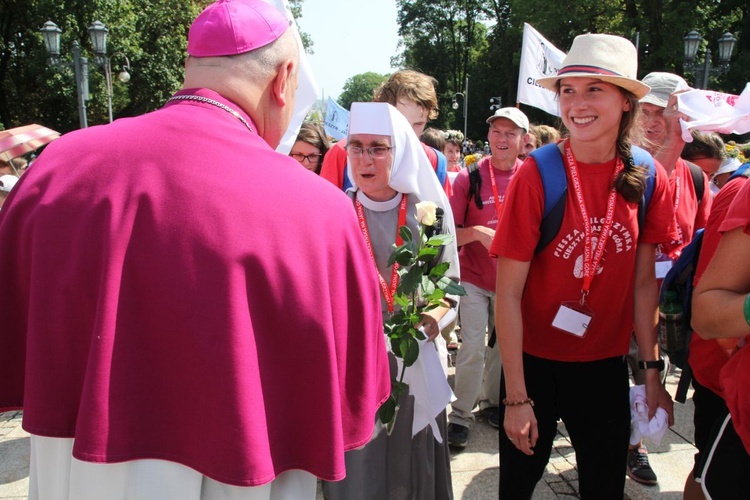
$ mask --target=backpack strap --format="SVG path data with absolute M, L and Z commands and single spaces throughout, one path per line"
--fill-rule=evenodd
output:
M 701 168 L 697 165 L 691 162 L 686 161 L 690 171 L 693 182 L 696 195 L 699 206 L 701 203 L 703 198 L 705 187 L 704 178 L 704 174 Z
M 730 176 L 727 181 L 728 182 L 733 179 L 738 177 L 743 176 L 747 178 L 750 177 L 750 162 L 749 162 L 742 165 L 734 172 Z
M 559 231 L 561 226 L 564 214 L 567 189 L 567 180 L 561 152 L 557 144 L 552 143 L 536 149 L 530 153 L 535 160 L 541 178 L 544 195 L 544 210 L 540 228 L 540 237 L 535 252 L 535 256 L 552 241 Z
M 567 189 L 567 178 L 561 152 L 557 144 L 548 144 L 531 152 L 530 155 L 535 159 L 542 182 L 544 193 L 544 210 L 540 228 L 540 237 L 535 252 L 535 256 L 552 241 L 558 233 L 561 226 L 564 214 Z M 631 146 L 631 153 L 635 165 L 639 165 L 647 169 L 646 185 L 643 196 L 639 203 L 638 212 L 639 233 L 645 222 L 645 214 L 654 192 L 656 179 L 656 170 L 653 157 L 645 150 L 636 146 Z
M 439 182 L 441 187 L 444 186 L 447 175 L 447 159 L 443 153 L 434 148 L 432 148 L 435 152 L 437 157 L 437 161 L 435 167 L 435 171 Z
M 639 234 L 641 234 L 645 221 L 645 216 L 655 188 L 656 176 L 656 170 L 653 157 L 645 150 L 637 146 L 631 146 L 631 154 L 635 165 L 643 167 L 647 169 L 646 185 L 643 196 L 638 205 L 638 218 Z

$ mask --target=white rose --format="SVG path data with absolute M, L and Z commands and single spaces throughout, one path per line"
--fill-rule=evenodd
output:
M 416 204 L 417 214 L 417 219 L 422 225 L 427 226 L 433 226 L 436 221 L 436 212 L 437 206 L 434 202 L 430 201 L 423 201 Z

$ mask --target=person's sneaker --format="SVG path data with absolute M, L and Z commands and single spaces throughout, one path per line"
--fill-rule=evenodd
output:
M 467 446 L 468 440 L 469 428 L 465 426 L 453 423 L 449 423 L 447 431 L 447 437 L 449 446 L 463 448 Z
M 630 478 L 639 483 L 647 485 L 657 485 L 657 476 L 651 467 L 649 462 L 647 449 L 643 446 L 629 449 L 627 461 L 627 473 Z
M 500 424 L 500 416 L 499 407 L 488 407 L 481 410 L 482 415 L 486 418 L 489 425 L 495 428 L 499 428 Z

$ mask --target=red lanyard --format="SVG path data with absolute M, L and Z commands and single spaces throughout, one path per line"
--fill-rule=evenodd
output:
M 499 199 L 494 169 L 494 168 L 490 159 L 487 163 L 488 165 L 490 176 L 492 189 L 494 198 L 494 202 L 496 210 L 496 216 L 499 222 L 501 204 Z
M 390 288 L 379 271 L 365 217 L 363 206 L 359 200 L 355 198 L 355 203 L 359 225 L 377 272 L 382 294 L 386 301 L 390 313 L 394 312 L 394 298 L 399 280 L 398 272 L 399 264 L 395 261 L 392 267 L 392 272 Z M 402 194 L 402 197 L 399 208 L 398 224 L 396 234 L 396 246 L 400 246 L 403 242 L 399 229 L 406 224 L 407 200 L 407 194 Z
M 675 197 L 673 210 L 674 218 L 675 223 L 679 237 L 677 244 L 682 246 L 683 240 L 683 233 L 677 219 L 677 215 L 679 206 L 679 202 L 681 191 L 681 181 L 679 175 L 678 176 L 675 167 L 675 191 Z
M 583 305 L 588 294 L 594 277 L 603 256 L 605 247 L 610 235 L 611 228 L 613 223 L 615 203 L 617 194 L 614 186 L 614 182 L 623 167 L 622 161 L 618 158 L 616 161 L 613 178 L 613 186 L 610 191 L 607 206 L 606 217 L 601 229 L 595 252 L 592 248 L 593 232 L 583 196 L 577 164 L 568 141 L 565 146 L 566 158 L 571 174 L 574 190 L 583 219 L 584 231 L 583 282 L 581 304 Z

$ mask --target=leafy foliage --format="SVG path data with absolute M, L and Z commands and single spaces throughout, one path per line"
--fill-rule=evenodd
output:
M 338 102 L 343 108 L 350 109 L 352 102 L 368 102 L 372 101 L 374 90 L 383 82 L 388 78 L 388 75 L 383 75 L 373 72 L 368 72 L 355 75 L 347 80 L 344 85 L 341 94 L 339 95 Z
M 434 125 L 440 128 L 463 129 L 462 107 L 455 111 L 450 108 L 451 98 L 455 92 L 463 92 L 463 79 L 469 75 L 468 134 L 471 139 L 485 138 L 490 97 L 501 96 L 504 106 L 513 106 L 515 102 L 524 21 L 529 22 L 552 43 L 563 51 L 568 50 L 575 36 L 588 32 L 610 33 L 624 36 L 639 46 L 639 77 L 653 71 L 667 71 L 682 74 L 693 83 L 695 76 L 683 69 L 683 35 L 696 28 L 707 41 L 699 50 L 698 61 L 702 61 L 707 47 L 712 48 L 715 65 L 718 57 L 717 39 L 726 32 L 734 33 L 738 41 L 728 74 L 711 77 L 711 89 L 738 94 L 750 79 L 750 4 L 745 0 L 686 0 L 678 2 L 666 2 L 662 0 L 578 0 L 574 2 L 551 2 L 540 0 L 398 0 L 401 54 L 391 59 L 394 66 L 420 70 L 438 79 L 441 114 Z M 558 125 L 557 119 L 535 108 L 524 106 L 524 110 L 533 122 Z
M 109 28 L 107 53 L 110 58 L 113 77 L 113 117 L 138 115 L 159 108 L 182 84 L 188 32 L 192 21 L 213 0 L 191 0 L 180 2 L 168 2 L 161 0 L 3 0 L 0 4 L 0 121 L 8 128 L 37 122 L 64 133 L 79 127 L 77 92 L 71 63 L 73 42 L 78 41 L 83 56 L 89 58 L 89 99 L 86 103 L 89 126 L 108 122 L 107 90 L 103 69 L 95 64 L 88 28 L 93 21 L 99 20 Z M 39 28 L 48 20 L 55 22 L 62 31 L 60 47 L 62 66 L 50 66 Z M 125 64 L 125 56 L 130 60 L 131 80 L 126 84 L 116 78 Z M 302 0 L 290 0 L 290 6 L 297 15 L 301 15 Z M 309 35 L 302 33 L 303 42 L 309 49 L 312 45 Z
M 385 323 L 384 327 L 386 335 L 390 340 L 391 350 L 396 357 L 402 359 L 402 369 L 398 378 L 392 381 L 392 388 L 390 397 L 381 407 L 378 413 L 380 420 L 390 428 L 393 424 L 400 396 L 408 392 L 408 385 L 403 382 L 406 368 L 413 365 L 418 358 L 420 348 L 418 340 L 425 340 L 424 332 L 415 328 L 421 319 L 422 314 L 439 306 L 447 294 L 460 295 L 467 294 L 463 288 L 445 275 L 450 267 L 449 263 L 433 263 L 440 247 L 450 244 L 455 236 L 448 234 L 430 235 L 433 231 L 431 226 L 426 226 L 423 218 L 419 228 L 419 234 L 415 237 L 408 226 L 400 226 L 399 231 L 403 243 L 395 248 L 388 260 L 388 265 L 398 264 L 399 280 L 393 302 L 401 308 L 396 310 Z M 419 214 L 420 206 L 435 205 L 429 202 L 417 205 Z
M 158 0 L 30 0 L 7 0 L 0 5 L 0 119 L 8 127 L 37 122 L 63 132 L 79 127 L 77 97 L 72 66 L 50 66 L 39 28 L 48 20 L 55 22 L 62 31 L 60 47 L 62 63 L 71 63 L 73 41 L 80 43 L 82 55 L 89 60 L 89 99 L 86 103 L 89 125 L 108 122 L 107 93 L 103 70 L 98 66 L 92 51 L 88 27 L 95 20 L 103 22 L 109 29 L 107 53 L 111 58 L 113 77 L 113 108 L 115 117 L 139 114 L 159 107 L 169 95 L 179 88 L 182 78 L 188 28 L 192 21 L 211 0 L 194 0 L 186 2 L 165 2 Z M 130 60 L 132 80 L 125 85 L 115 78 L 125 63 L 125 55 Z

